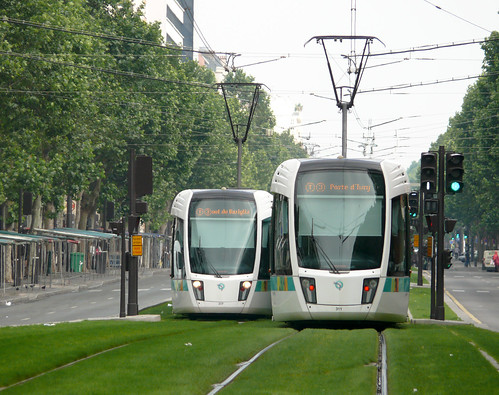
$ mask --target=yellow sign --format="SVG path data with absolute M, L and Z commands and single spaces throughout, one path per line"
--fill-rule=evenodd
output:
M 132 235 L 132 256 L 142 256 L 142 236 L 138 235 Z
M 433 243 L 433 236 L 432 238 L 431 236 L 427 238 L 427 256 L 433 258 L 434 254 Z
M 413 243 L 415 248 L 419 248 L 419 235 L 417 234 L 415 235 L 414 236 L 414 243 Z

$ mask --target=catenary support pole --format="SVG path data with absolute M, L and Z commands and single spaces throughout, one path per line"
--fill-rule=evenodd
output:
M 342 117 L 342 157 L 345 158 L 347 157 L 347 121 L 348 103 L 344 102 L 341 103 Z

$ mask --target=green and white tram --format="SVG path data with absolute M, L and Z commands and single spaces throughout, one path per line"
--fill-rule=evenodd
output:
M 267 315 L 271 314 L 268 238 L 273 196 L 267 192 L 255 190 L 214 189 L 212 190 L 184 190 L 177 195 L 173 202 L 171 212 L 174 218 L 171 255 L 172 297 L 173 312 L 185 314 L 244 314 Z
M 271 191 L 274 196 L 271 230 L 271 290 L 273 319 L 280 321 L 307 320 L 364 320 L 398 322 L 407 321 L 410 280 L 408 194 L 411 188 L 405 171 L 401 166 L 385 161 L 354 159 L 292 159 L 282 163 L 276 170 L 271 183 Z

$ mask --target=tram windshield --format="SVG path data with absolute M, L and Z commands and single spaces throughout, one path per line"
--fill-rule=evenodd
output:
M 299 265 L 306 268 L 328 270 L 334 272 L 380 268 L 383 246 L 385 206 L 385 191 L 383 175 L 379 172 L 363 170 L 337 170 L 306 171 L 298 175 L 296 183 L 296 196 L 295 215 L 296 237 Z
M 203 274 L 212 274 L 216 276 L 252 273 L 254 266 L 256 247 L 256 206 L 254 202 L 240 199 L 202 199 L 191 202 L 189 228 L 189 253 L 191 272 Z

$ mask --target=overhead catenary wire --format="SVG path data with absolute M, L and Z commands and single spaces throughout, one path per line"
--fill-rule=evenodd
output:
M 422 0 L 425 2 L 433 6 L 439 10 L 457 18 L 465 22 L 481 29 L 488 32 L 489 33 L 491 33 L 491 30 L 485 28 L 477 24 L 466 19 L 451 12 L 442 8 L 442 7 L 437 5 L 433 3 L 428 0 Z

